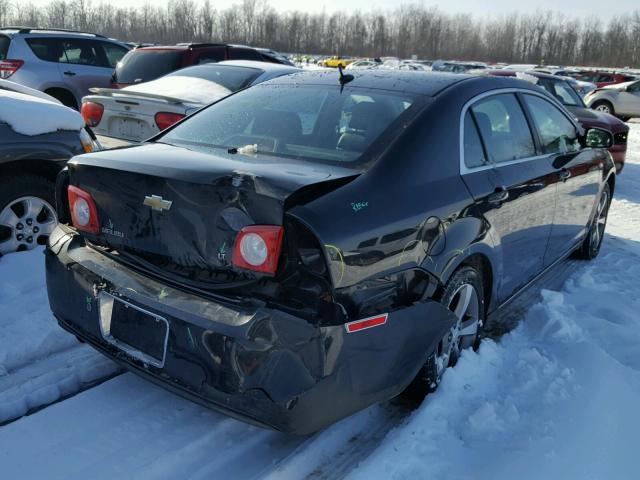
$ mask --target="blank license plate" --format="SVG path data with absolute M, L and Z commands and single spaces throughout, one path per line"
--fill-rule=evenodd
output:
M 143 361 L 159 367 L 163 367 L 168 335 L 168 322 L 162 317 L 147 311 L 115 296 L 102 292 L 100 299 L 101 326 L 103 337 L 107 341 L 130 355 Z

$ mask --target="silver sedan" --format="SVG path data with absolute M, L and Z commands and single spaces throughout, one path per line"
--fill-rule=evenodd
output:
M 298 68 L 279 64 L 253 61 L 236 60 L 198 65 L 178 70 L 155 80 L 126 87 L 122 89 L 111 89 L 97 88 L 91 89 L 92 95 L 84 97 L 81 111 L 86 123 L 99 137 L 104 145 L 111 146 L 116 142 L 142 142 L 201 108 L 241 89 L 284 75 L 300 71 Z
M 595 90 L 587 95 L 584 100 L 587 106 L 598 111 L 614 115 L 625 121 L 634 117 L 640 117 L 640 79 L 634 81 L 606 86 Z

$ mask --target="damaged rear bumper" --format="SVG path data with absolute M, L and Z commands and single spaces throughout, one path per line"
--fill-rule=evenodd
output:
M 452 313 L 434 301 L 428 301 L 389 313 L 386 324 L 348 334 L 344 326 L 316 326 L 305 320 L 266 306 L 250 306 L 212 300 L 185 290 L 177 289 L 134 271 L 86 246 L 81 238 L 58 227 L 50 238 L 50 245 L 46 252 L 47 283 L 50 305 L 60 325 L 127 368 L 164 387 L 201 404 L 248 422 L 296 434 L 311 433 L 374 403 L 394 397 L 410 383 L 426 358 L 453 323 Z M 146 362 L 108 341 L 100 325 L 100 300 L 106 293 L 166 319 L 168 327 L 165 355 L 161 364 Z

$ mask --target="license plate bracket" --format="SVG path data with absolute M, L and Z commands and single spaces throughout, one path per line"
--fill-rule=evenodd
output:
M 102 336 L 104 340 L 136 359 L 159 368 L 164 367 L 169 331 L 169 323 L 165 318 L 110 293 L 103 291 L 99 294 L 100 327 Z

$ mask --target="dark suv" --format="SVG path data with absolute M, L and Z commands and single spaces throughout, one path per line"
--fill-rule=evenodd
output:
M 189 66 L 207 63 L 213 63 L 228 60 L 250 60 L 292 65 L 287 59 L 275 52 L 265 49 L 260 49 L 239 45 L 216 44 L 210 43 L 190 43 L 165 46 L 142 47 L 131 51 L 117 64 L 111 80 L 113 88 L 121 88 L 129 85 L 153 80 L 173 71 Z
M 23 27 L 5 27 L 0 30 L 0 77 L 46 93 L 57 99 L 65 105 L 77 110 L 81 104 L 81 98 L 88 94 L 91 87 L 108 87 L 113 70 L 118 62 L 129 50 L 128 46 L 119 42 L 96 34 L 57 29 L 39 29 Z

